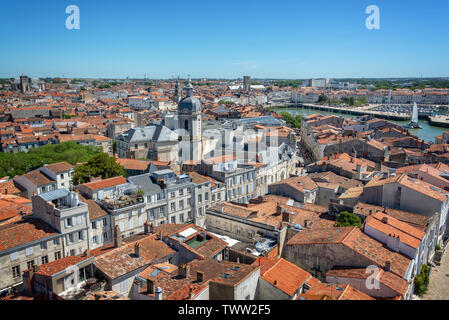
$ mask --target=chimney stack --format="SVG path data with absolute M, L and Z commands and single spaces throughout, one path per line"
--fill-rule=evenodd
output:
M 292 214 L 290 212 L 286 211 L 285 210 L 282 214 L 282 222 L 292 223 Z
M 146 284 L 147 282 L 147 291 L 149 294 L 153 294 L 155 290 L 154 286 L 155 286 L 154 282 L 152 280 L 148 279 L 147 278 Z
M 390 271 L 391 265 L 391 261 L 386 261 L 385 264 L 384 271 Z
M 189 278 L 190 276 L 190 265 L 186 264 L 184 264 L 179 266 L 179 275 L 184 278 Z
M 203 282 L 204 280 L 204 273 L 200 271 L 198 271 L 197 274 L 197 281 L 199 282 Z
M 276 213 L 277 215 L 281 215 L 283 210 L 282 209 L 278 204 L 276 208 Z
M 149 234 L 150 232 L 150 227 L 148 222 L 147 220 L 144 224 L 144 234 Z
M 134 250 L 135 248 L 135 255 L 138 257 L 142 256 L 141 255 L 141 247 L 139 243 L 137 242 L 135 245 Z
M 304 220 L 304 228 L 307 228 L 308 226 L 308 220 Z
M 118 225 L 116 225 L 114 229 L 114 247 L 117 248 L 121 246 L 122 244 L 122 238 L 121 231 Z

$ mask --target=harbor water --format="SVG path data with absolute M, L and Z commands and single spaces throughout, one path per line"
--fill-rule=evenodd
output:
M 429 125 L 428 121 L 424 120 L 419 120 L 419 123 L 422 129 L 409 129 L 410 133 L 428 142 L 435 142 L 435 136 L 439 136 L 444 132 L 448 131 L 448 128 L 437 127 Z M 345 117 L 350 118 L 357 118 L 357 116 L 338 113 L 332 112 L 320 111 L 311 109 L 301 108 L 277 108 L 273 110 L 278 113 L 287 112 L 294 116 L 299 115 L 306 116 L 318 113 L 325 115 L 329 115 L 331 114 Z M 391 121 L 402 126 L 410 122 L 408 121 Z

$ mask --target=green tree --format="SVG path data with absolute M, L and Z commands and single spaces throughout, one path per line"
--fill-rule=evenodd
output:
M 419 296 L 423 296 L 427 291 L 429 283 L 429 278 L 430 270 L 428 266 L 424 264 L 421 267 L 420 273 L 415 277 L 414 282 L 415 286 L 414 289 L 415 293 Z
M 116 161 L 114 157 L 112 157 L 105 153 L 100 153 L 91 158 L 88 162 L 81 165 L 75 168 L 75 173 L 73 177 L 73 181 L 74 185 L 77 185 L 90 182 L 90 179 L 94 177 L 101 177 L 102 179 L 106 179 L 119 176 L 125 176 L 125 171 L 123 167 L 118 163 Z
M 31 149 L 27 153 L 23 152 L 15 153 L 0 153 L 0 177 L 6 176 L 13 177 L 17 175 L 21 175 L 38 168 L 46 164 L 50 164 L 65 161 L 73 165 L 78 163 L 87 161 L 100 152 L 101 148 L 95 148 L 90 146 L 86 146 L 78 144 L 75 142 L 71 141 L 58 144 L 53 144 Z
M 362 224 L 362 219 L 358 216 L 356 214 L 345 211 L 338 214 L 337 219 L 337 227 L 346 227 L 355 226 L 360 228 Z
M 287 123 L 290 126 L 297 129 L 301 128 L 301 126 L 302 116 L 300 115 L 292 116 L 290 113 L 286 112 L 281 112 L 280 114 Z
M 320 95 L 318 99 L 318 103 L 327 103 L 329 100 L 328 96 L 323 94 L 321 95 Z

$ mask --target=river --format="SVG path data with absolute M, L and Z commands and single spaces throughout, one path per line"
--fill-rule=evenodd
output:
M 428 142 L 435 142 L 435 136 L 438 136 L 445 132 L 449 130 L 448 128 L 444 128 L 432 126 L 425 120 L 419 120 L 419 124 L 421 125 L 422 129 L 409 129 L 410 133 L 419 137 L 419 138 Z M 306 116 L 318 113 L 325 115 L 333 114 L 349 118 L 356 118 L 359 116 L 321 111 L 312 109 L 298 108 L 275 108 L 274 111 L 278 113 L 287 112 L 293 115 L 299 115 Z M 391 121 L 400 125 L 404 125 L 408 123 L 408 121 Z

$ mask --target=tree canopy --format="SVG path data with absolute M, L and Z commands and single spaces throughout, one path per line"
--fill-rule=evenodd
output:
M 93 157 L 87 162 L 75 168 L 75 173 L 73 177 L 73 181 L 74 185 L 77 185 L 90 182 L 91 178 L 97 177 L 101 177 L 102 179 L 106 179 L 119 176 L 125 176 L 125 171 L 123 167 L 118 163 L 117 163 L 115 158 L 110 156 L 105 153 L 99 153 Z
M 301 128 L 301 126 L 302 116 L 300 115 L 292 116 L 290 113 L 286 112 L 279 113 L 287 123 L 290 126 L 297 129 Z
M 360 228 L 362 225 L 362 219 L 358 216 L 356 214 L 345 211 L 338 214 L 337 219 L 337 227 L 348 227 L 355 226 Z
M 58 144 L 47 145 L 37 148 L 30 149 L 27 153 L 23 152 L 15 153 L 0 153 L 0 177 L 6 176 L 13 177 L 17 175 L 21 175 L 41 167 L 45 164 L 49 164 L 66 161 L 73 165 L 80 162 L 86 162 L 95 155 L 99 153 L 101 149 L 78 144 L 75 142 L 71 141 Z

